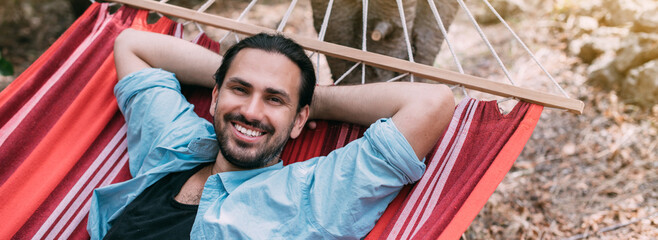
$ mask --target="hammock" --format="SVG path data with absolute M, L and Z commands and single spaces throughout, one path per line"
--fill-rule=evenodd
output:
M 0 232 L 0 239 L 87 239 L 86 223 L 92 189 L 129 179 L 125 123 L 112 92 L 116 79 L 112 51 L 113 39 L 125 28 L 132 28 L 182 37 L 182 25 L 164 17 L 154 24 L 145 23 L 148 12 L 123 6 L 115 14 L 108 14 L 108 4 L 94 3 L 41 57 L 0 94 L 0 215 L 4 221 Z M 389 206 L 368 236 L 368 239 L 391 238 L 397 239 L 426 238 L 456 239 L 463 233 L 509 170 L 533 131 L 543 108 L 539 105 L 519 102 L 510 113 L 502 116 L 495 101 L 488 102 L 465 98 L 456 108 L 452 121 L 432 151 L 426 158 L 427 171 L 418 183 L 405 187 Z M 361 136 L 365 127 L 344 123 L 319 121 L 316 130 L 304 130 L 300 137 L 288 142 L 282 154 L 285 165 L 325 154 Z M 198 115 L 209 120 L 210 89 L 184 85 L 183 93 L 195 107 Z M 214 51 L 219 52 L 219 44 L 202 33 L 193 41 Z

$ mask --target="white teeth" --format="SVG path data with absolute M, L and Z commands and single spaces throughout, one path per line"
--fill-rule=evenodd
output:
M 234 124 L 235 128 L 240 132 L 248 136 L 253 137 L 259 136 L 263 134 L 264 133 L 248 129 L 240 125 Z

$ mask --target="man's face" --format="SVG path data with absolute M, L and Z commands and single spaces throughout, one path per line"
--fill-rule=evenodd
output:
M 308 116 L 308 105 L 297 114 L 301 73 L 299 68 L 285 56 L 277 53 L 271 53 L 256 49 L 247 48 L 242 50 L 235 56 L 222 85 L 218 90 L 217 85 L 213 91 L 213 102 L 210 109 L 214 121 L 214 125 L 220 147 L 220 152 L 227 161 L 236 167 L 244 169 L 257 168 L 276 163 L 279 155 L 289 136 L 294 138 L 298 136 Z

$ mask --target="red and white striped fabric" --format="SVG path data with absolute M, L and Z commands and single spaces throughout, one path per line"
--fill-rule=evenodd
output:
M 116 105 L 112 90 L 116 80 L 112 51 L 113 39 L 124 29 L 129 27 L 182 37 L 182 26 L 163 17 L 155 24 L 146 24 L 147 11 L 123 7 L 114 14 L 108 14 L 107 4 L 94 3 L 39 59 L 0 94 L 0 215 L 4 222 L 0 232 L 0 239 L 87 239 L 86 224 L 92 189 L 128 179 L 125 123 Z M 520 102 L 512 112 L 504 116 L 499 113 L 496 103 L 466 99 L 458 106 L 452 122 L 431 154 L 427 156 L 427 172 L 417 184 L 405 187 L 391 204 L 367 238 L 407 239 L 412 238 L 458 238 L 470 224 L 517 157 L 532 132 L 542 110 L 540 106 Z M 305 130 L 301 136 L 287 144 L 282 155 L 285 164 L 301 161 L 326 154 L 361 136 L 366 128 L 350 124 L 331 122 L 319 122 L 316 130 Z M 210 90 L 198 87 L 184 86 L 183 91 L 199 116 L 209 119 Z M 219 44 L 203 34 L 194 41 L 214 51 L 219 51 Z

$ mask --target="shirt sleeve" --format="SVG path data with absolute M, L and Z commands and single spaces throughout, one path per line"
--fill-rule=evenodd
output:
M 166 163 L 167 159 L 176 159 L 164 156 L 168 154 L 176 154 L 178 159 L 191 156 L 188 146 L 193 139 L 215 139 L 213 125 L 193 112 L 194 106 L 188 102 L 182 94 L 180 85 L 174 74 L 160 69 L 145 69 L 126 76 L 116 85 L 114 90 L 118 105 L 126 120 L 127 130 L 127 140 L 130 170 L 133 177 L 144 173 L 149 170 Z M 214 153 L 207 153 L 207 157 Z
M 425 164 L 419 160 L 408 142 L 396 127 L 392 119 L 379 119 L 366 131 L 363 137 L 352 142 L 344 147 L 331 152 L 328 156 L 318 158 L 313 172 L 309 196 L 309 210 L 315 221 L 326 231 L 335 236 L 363 236 L 369 232 L 388 205 L 395 197 L 401 188 L 405 185 L 419 180 L 425 169 Z

